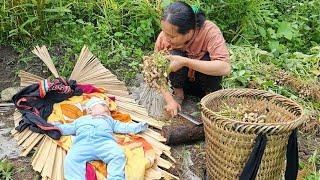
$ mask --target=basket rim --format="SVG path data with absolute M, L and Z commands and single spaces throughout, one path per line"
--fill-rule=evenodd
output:
M 261 129 L 257 132 L 262 132 L 266 133 L 270 131 L 274 133 L 283 132 L 297 128 L 299 126 L 304 123 L 305 119 L 305 114 L 302 106 L 296 102 L 286 97 L 273 92 L 266 91 L 262 90 L 245 88 L 232 88 L 228 89 L 222 89 L 211 93 L 202 98 L 200 102 L 202 111 L 202 115 L 204 109 L 207 114 L 214 116 L 217 120 L 218 121 L 223 122 L 224 125 L 232 127 L 236 126 L 240 126 L 238 127 L 243 130 L 249 130 L 246 128 L 252 129 L 250 130 L 256 129 L 254 130 Z M 235 91 L 242 92 L 243 95 L 250 92 L 256 92 L 260 94 L 260 95 L 267 94 L 280 98 L 284 99 L 289 102 L 294 106 L 298 107 L 300 114 L 295 120 L 283 122 L 267 123 L 258 123 L 248 122 L 238 121 L 225 116 L 220 115 L 210 109 L 204 105 L 205 101 L 207 100 L 214 95 L 215 95 L 228 92 L 237 92 Z M 284 129 L 283 128 L 283 127 L 288 127 Z

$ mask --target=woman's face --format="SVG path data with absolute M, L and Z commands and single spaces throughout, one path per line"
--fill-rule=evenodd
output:
M 167 41 L 168 42 L 170 43 L 173 49 L 179 49 L 183 48 L 188 41 L 191 40 L 192 36 L 193 36 L 194 30 L 190 30 L 188 33 L 184 34 L 182 34 L 178 33 L 178 27 L 169 23 L 169 22 L 161 20 L 161 27 L 165 37 Z

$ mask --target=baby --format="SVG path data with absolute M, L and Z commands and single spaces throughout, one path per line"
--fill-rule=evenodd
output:
M 54 125 L 61 129 L 62 135 L 76 135 L 71 148 L 68 152 L 64 162 L 64 175 L 66 180 L 78 180 L 85 179 L 86 163 L 95 160 L 101 160 L 108 165 L 107 168 L 107 180 L 121 180 L 125 179 L 124 169 L 126 161 L 124 151 L 120 148 L 112 134 L 115 133 L 138 133 L 147 129 L 148 125 L 145 123 L 124 123 L 112 119 L 109 109 L 105 101 L 97 97 L 93 97 L 86 103 L 86 107 L 90 115 L 86 115 L 79 118 L 72 123 L 68 124 L 56 124 Z

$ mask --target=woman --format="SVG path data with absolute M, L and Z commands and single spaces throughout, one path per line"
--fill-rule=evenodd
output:
M 206 20 L 205 15 L 196 8 L 193 8 L 189 5 L 183 2 L 176 2 L 169 5 L 165 10 L 161 22 L 162 31 L 158 37 L 155 46 L 155 51 L 165 50 L 163 49 L 169 50 L 170 54 L 168 58 L 170 61 L 170 68 L 172 72 L 169 76 L 174 92 L 175 97 L 173 97 L 169 91 L 163 89 L 162 92 L 166 102 L 165 110 L 174 116 L 182 109 L 180 105 L 184 98 L 184 94 L 190 94 L 202 97 L 206 94 L 217 90 L 221 88 L 220 85 L 222 77 L 229 74 L 231 69 L 231 66 L 229 62 L 229 54 L 222 34 L 218 27 L 212 22 Z

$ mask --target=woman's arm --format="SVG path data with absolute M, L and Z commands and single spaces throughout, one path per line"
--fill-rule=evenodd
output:
M 185 66 L 196 71 L 209 75 L 214 76 L 224 76 L 229 74 L 231 70 L 231 66 L 229 62 L 217 60 L 207 61 L 198 60 L 180 56 L 173 55 L 169 55 L 168 57 L 171 62 L 170 63 L 170 70 L 174 72 L 180 69 Z

